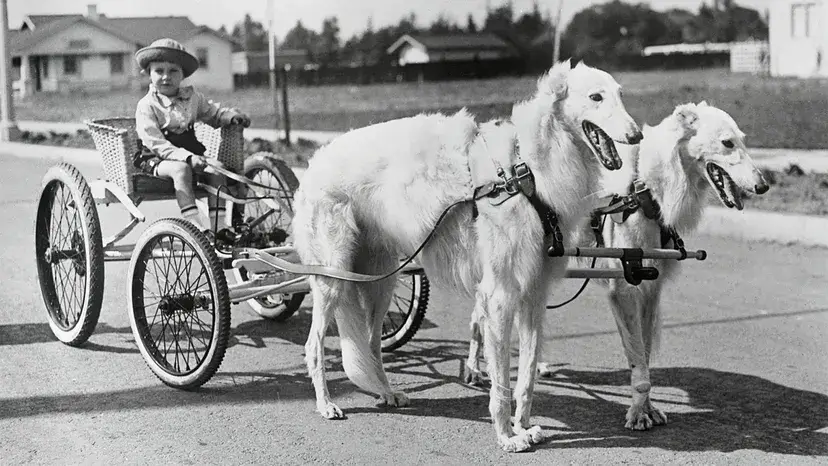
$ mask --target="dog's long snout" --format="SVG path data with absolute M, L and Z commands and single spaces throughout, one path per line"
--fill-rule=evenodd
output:
M 626 137 L 627 139 L 628 144 L 634 145 L 638 144 L 642 139 L 643 141 L 643 133 L 639 130 L 637 129 L 631 133 L 627 133 Z

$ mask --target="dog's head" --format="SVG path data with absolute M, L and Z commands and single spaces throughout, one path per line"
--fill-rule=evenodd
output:
M 601 70 L 579 63 L 573 67 L 568 60 L 554 66 L 538 83 L 539 92 L 553 95 L 555 103 L 560 109 L 557 115 L 588 146 L 601 164 L 609 170 L 615 170 L 621 167 L 622 162 L 614 143 L 629 144 L 637 144 L 643 137 L 639 127 L 625 109 L 621 97 L 621 87 L 609 74 Z
M 728 113 L 702 102 L 697 105 L 691 103 L 678 106 L 672 114 L 678 125 L 678 129 L 682 135 L 679 141 L 680 156 L 687 158 L 706 179 L 713 188 L 725 207 L 742 209 L 741 190 L 748 191 L 757 194 L 764 194 L 769 188 L 761 173 L 755 166 L 747 151 L 744 141 L 745 136 Z

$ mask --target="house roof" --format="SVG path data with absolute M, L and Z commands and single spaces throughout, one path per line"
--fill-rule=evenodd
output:
M 434 35 L 403 35 L 386 50 L 389 54 L 394 52 L 405 43 L 432 51 L 457 51 L 480 50 L 496 50 L 513 51 L 513 47 L 508 43 L 496 35 L 491 33 L 460 33 L 456 34 Z
M 51 21 L 43 21 L 33 29 L 29 29 L 17 31 L 9 37 L 9 41 L 10 49 L 12 54 L 20 54 L 44 40 L 58 33 L 67 29 L 73 25 L 81 22 L 103 30 L 125 41 L 137 43 L 136 41 L 116 29 L 102 23 L 90 20 L 80 15 L 60 15 L 60 17 Z
M 229 42 L 236 42 L 233 38 L 205 26 L 197 26 L 186 16 L 109 18 L 101 14 L 96 21 L 85 16 L 77 14 L 75 15 L 32 15 L 26 16 L 23 27 L 10 37 L 10 45 L 13 53 L 20 53 L 35 45 L 39 42 L 79 22 L 83 22 L 95 26 L 129 42 L 142 46 L 148 45 L 155 40 L 162 37 L 169 37 L 179 41 L 183 41 L 195 35 L 203 33 L 209 33 Z

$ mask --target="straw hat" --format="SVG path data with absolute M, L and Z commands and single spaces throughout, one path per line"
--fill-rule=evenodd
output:
M 153 42 L 148 46 L 141 49 L 136 52 L 135 57 L 141 69 L 146 69 L 151 62 L 161 61 L 173 63 L 181 65 L 185 79 L 198 69 L 199 65 L 198 59 L 187 51 L 179 42 L 169 38 L 162 38 Z

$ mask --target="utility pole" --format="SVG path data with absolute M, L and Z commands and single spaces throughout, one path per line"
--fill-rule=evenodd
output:
M 280 118 L 277 78 L 277 72 L 275 58 L 275 51 L 276 45 L 275 34 L 273 28 L 274 9 L 273 0 L 267 0 L 267 23 L 268 39 L 269 61 L 269 85 L 272 98 L 274 122 L 274 128 L 277 142 L 279 138 L 279 122 Z
M 554 41 L 553 60 L 553 64 L 558 63 L 560 59 L 560 45 L 562 30 L 562 24 L 561 24 L 563 5 L 563 0 L 558 0 L 558 8 L 556 17 L 555 22 Z
M 16 123 L 13 103 L 11 69 L 11 58 L 9 53 L 7 0 L 0 0 L 0 115 L 0 140 L 5 141 L 10 141 L 19 139 L 20 133 Z

